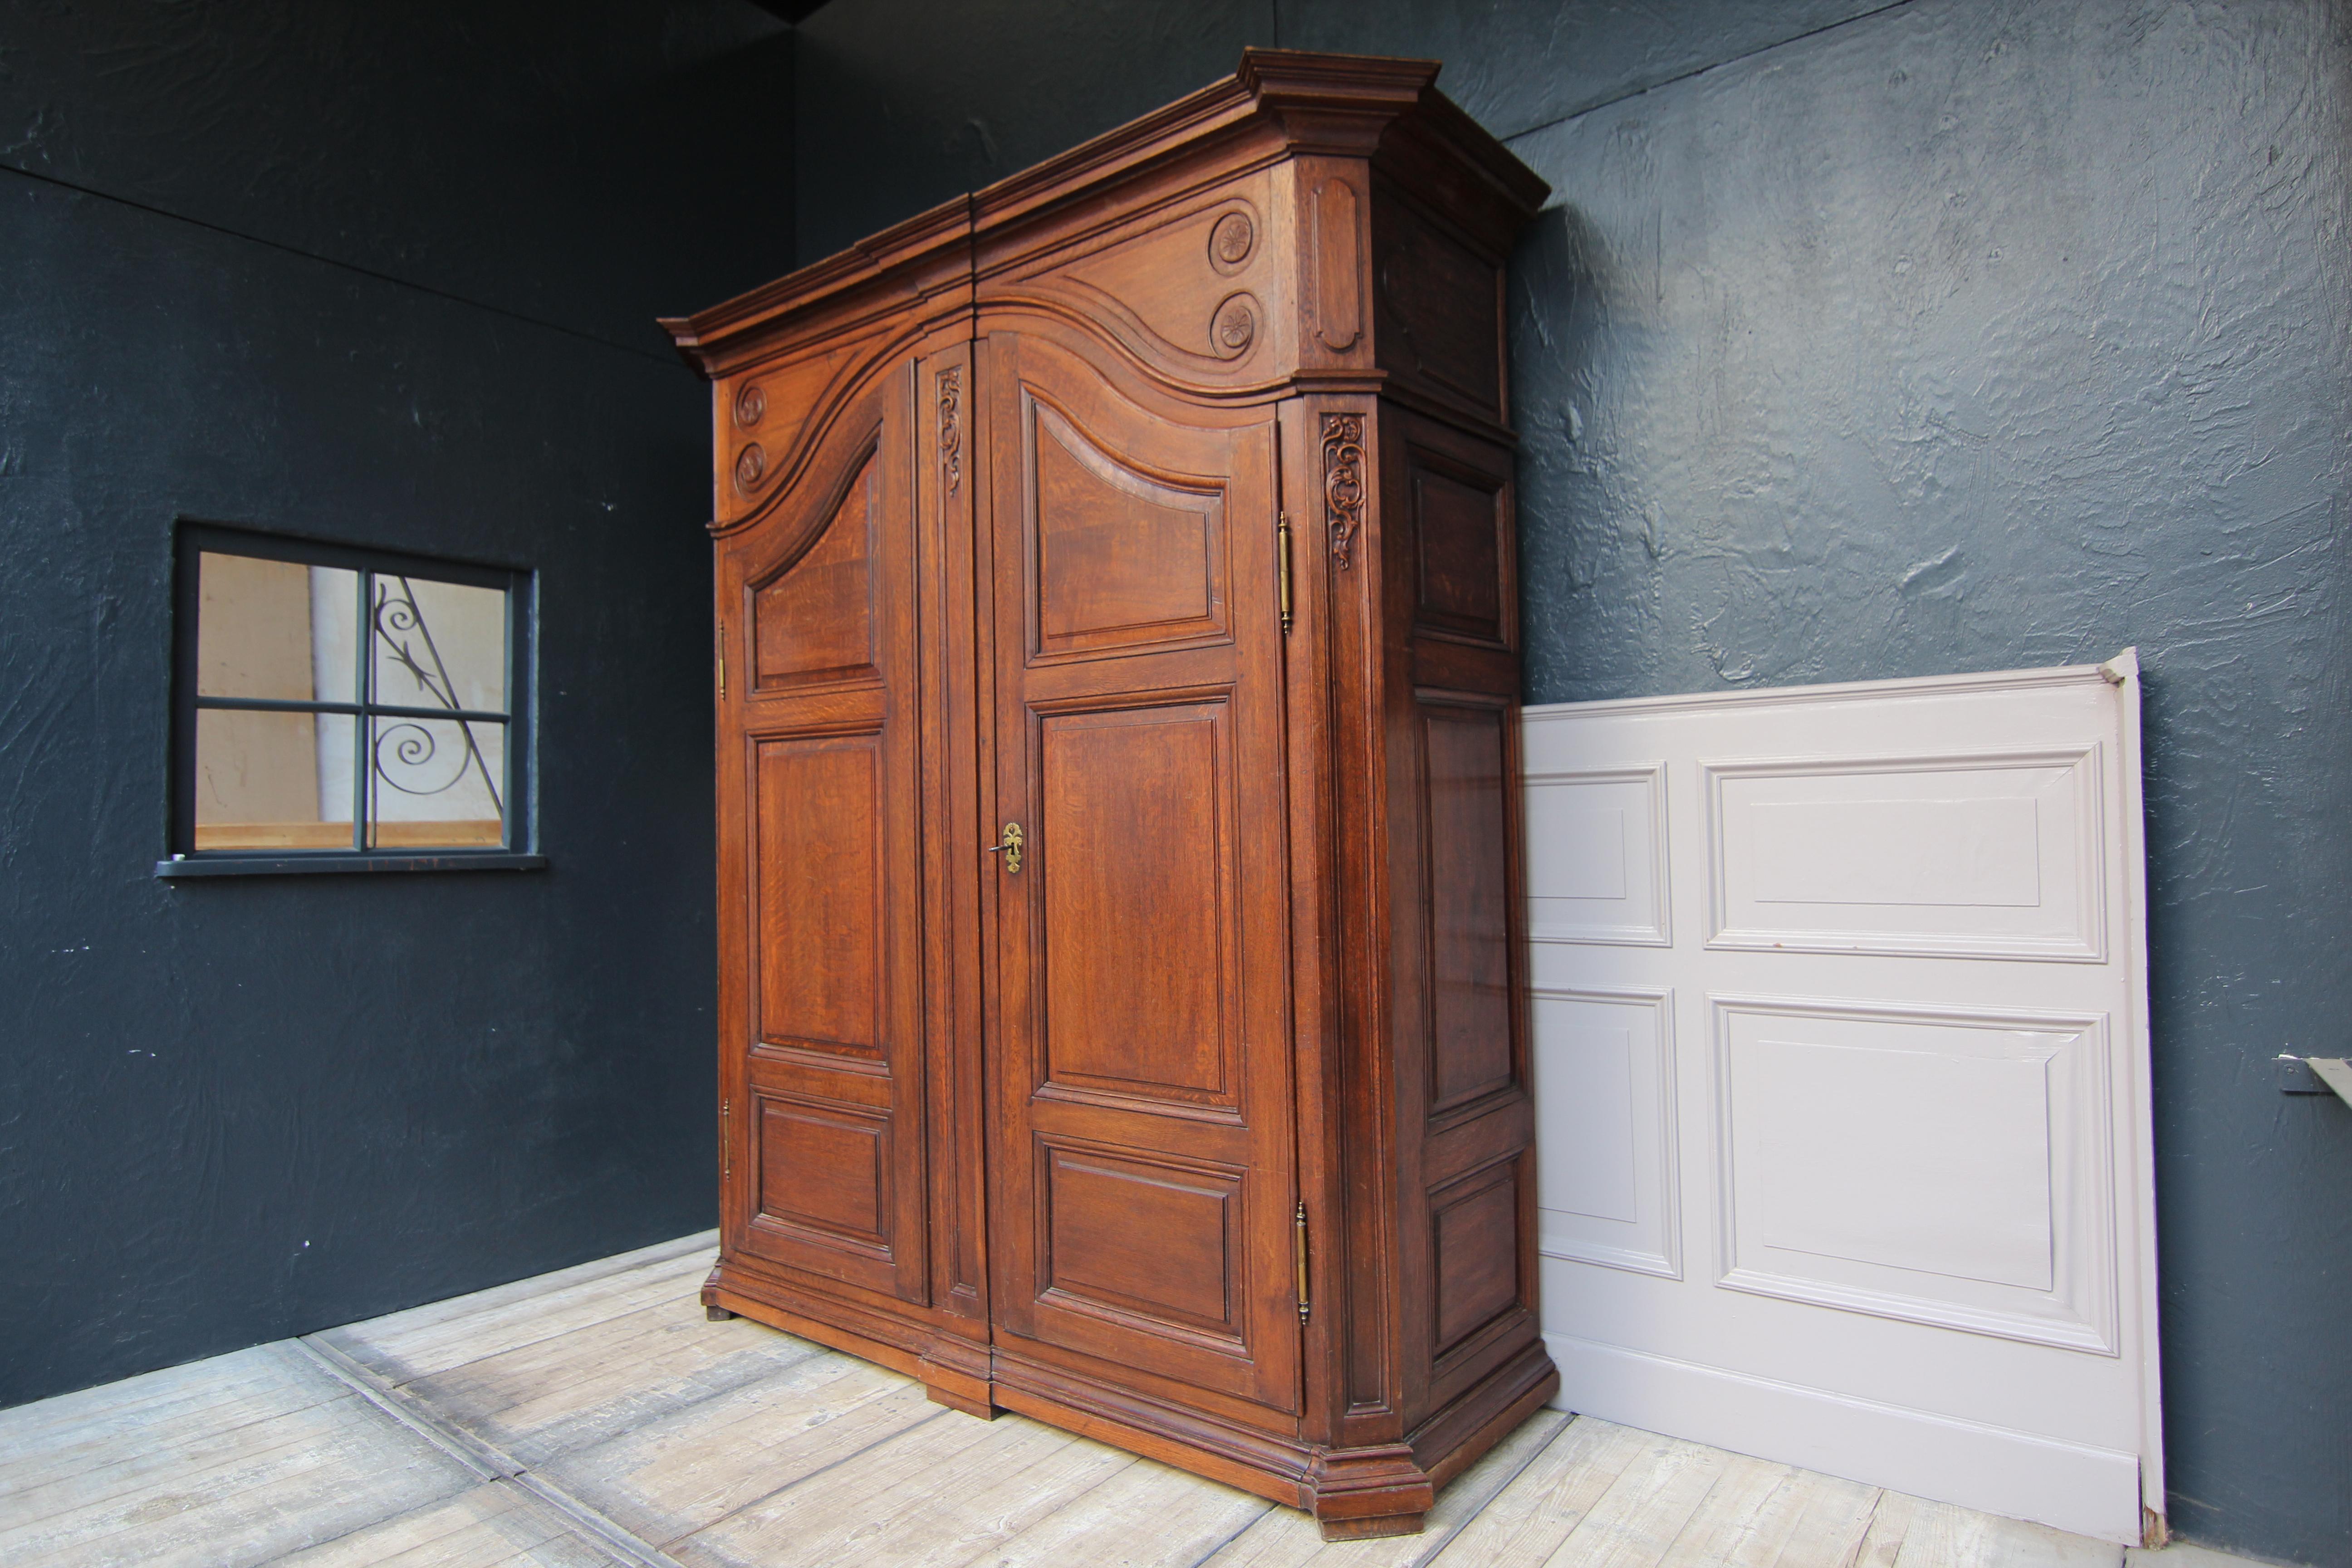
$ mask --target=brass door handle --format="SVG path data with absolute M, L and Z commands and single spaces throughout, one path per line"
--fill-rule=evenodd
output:
M 1018 822 L 1007 822 L 1003 828 L 999 843 L 983 850 L 987 854 L 1004 854 L 1003 868 L 1009 874 L 1018 874 L 1022 868 L 1024 839 L 1024 830 Z

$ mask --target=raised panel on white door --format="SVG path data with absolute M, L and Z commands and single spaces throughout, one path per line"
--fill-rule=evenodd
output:
M 2103 962 L 2105 955 L 2100 749 L 2096 745 L 2063 751 L 1930 758 L 1849 758 L 1704 764 L 1711 876 L 1708 945 L 1714 948 Z
M 1711 997 L 1714 1081 L 1717 1113 L 1719 1284 L 1735 1289 L 2078 1350 L 2116 1353 L 2115 1196 L 2107 1126 L 2107 1023 L 2103 1016 L 1859 1006 L 1825 1001 Z
M 1664 764 L 1641 766 L 1582 771 L 1530 772 L 1525 779 L 1529 935 L 1538 942 L 1670 946 Z
M 1638 990 L 1566 990 L 1538 986 L 1532 991 L 1539 1161 L 1538 1167 L 1539 1247 L 1552 1257 L 1680 1279 L 1678 1165 L 1671 992 Z

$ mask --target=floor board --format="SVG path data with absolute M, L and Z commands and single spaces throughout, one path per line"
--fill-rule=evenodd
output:
M 1569 1415 L 1547 1410 L 1523 1424 L 1454 1482 L 1441 1492 L 1419 1535 L 1352 1542 L 1324 1542 L 1312 1518 L 1294 1509 L 1272 1508 L 1241 1535 L 1210 1558 L 1202 1568 L 1415 1568 L 1433 1560 L 1500 1491 L 1537 1460 L 1549 1445 L 1571 1424 Z
M 318 1335 L 343 1362 L 289 1341 L 0 1413 L 0 1561 L 14 1568 L 294 1563 L 305 1568 L 2121 1568 L 2120 1548 L 1593 1420 L 1540 1412 L 1443 1492 L 1419 1536 L 1328 1544 L 1306 1515 L 1013 1415 L 987 1423 L 929 1403 L 911 1379 L 741 1320 L 709 1322 L 696 1300 L 713 1242 L 697 1236 Z
M 471 1489 L 478 1476 L 407 1429 L 387 1421 L 322 1372 L 296 1365 L 281 1346 L 263 1350 L 285 1360 L 299 1407 L 255 1419 L 234 1375 L 223 1379 L 224 1400 L 184 1412 L 160 1432 L 121 1424 L 113 1412 L 88 1406 L 89 1424 L 109 1433 L 115 1462 L 84 1466 L 20 1487 L 16 1464 L 6 1465 L 5 1503 L 0 1506 L 0 1561 L 16 1568 L 89 1568 L 115 1564 L 215 1568 L 268 1562 Z M 18 1446 L 0 1436 L 0 1450 Z M 11 1424 L 2 1412 L 0 1434 Z
M 528 1464 L 541 1464 L 559 1455 L 612 1440 L 696 1405 L 772 1380 L 803 1362 L 833 1353 L 740 1320 L 709 1323 L 698 1313 L 680 1313 L 674 1302 L 654 1305 L 576 1331 L 409 1381 L 405 1391 Z
M 721 1568 L 789 1561 L 808 1565 L 871 1561 L 905 1568 L 950 1568 L 973 1561 L 1081 1499 L 1139 1460 L 1123 1453 L 1013 1415 L 986 1422 L 956 1412 L 944 1412 L 858 1456 L 857 1461 L 779 1489 L 702 1530 L 670 1549 L 682 1562 Z
M 509 1485 L 484 1484 L 453 1498 L 391 1517 L 279 1560 L 297 1568 L 608 1568 L 611 1560 L 570 1532 L 561 1521 Z

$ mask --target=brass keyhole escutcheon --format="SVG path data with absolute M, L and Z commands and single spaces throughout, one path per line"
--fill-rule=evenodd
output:
M 1002 853 L 1004 857 L 1003 868 L 1009 874 L 1018 874 L 1022 868 L 1024 839 L 1024 830 L 1018 822 L 1008 822 L 1003 827 L 999 843 L 987 848 L 984 852 L 991 854 Z

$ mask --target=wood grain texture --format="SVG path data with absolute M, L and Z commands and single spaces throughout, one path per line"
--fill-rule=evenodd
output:
M 1129 394 L 1094 358 L 1034 334 L 984 322 L 986 427 L 1007 437 L 989 447 L 995 606 L 993 816 L 1029 826 L 1027 867 L 990 872 L 998 1008 L 991 1050 L 992 1310 L 999 1351 L 1268 1431 L 1295 1434 L 1298 1331 L 1293 1280 L 1293 1144 L 1283 1015 L 1279 637 L 1273 591 L 1274 436 L 1271 422 Z M 1190 495 L 1201 522 L 1185 531 L 1133 528 L 1122 536 L 1136 581 L 1203 582 L 1200 541 L 1224 530 L 1211 620 L 1231 630 L 1210 640 L 1189 620 L 1083 658 L 1054 657 L 1038 587 L 1055 536 L 1097 529 L 1106 473 L 1137 492 Z M 1080 480 L 1048 462 L 1056 452 L 1095 453 L 1098 468 Z M 1135 1405 L 1127 1425 L 1170 1428 Z
M 488 1480 L 368 1403 L 295 1344 L 266 1346 L 0 1413 L 0 1558 L 15 1568 L 161 1563 L 583 1568 L 624 1561 L 596 1532 L 616 1526 L 692 1568 L 982 1568 L 1105 1562 L 1175 1568 L 2121 1568 L 2115 1546 L 1591 1420 L 1538 1411 L 1438 1496 L 1423 1535 L 1327 1543 L 1310 1516 L 1016 1415 L 986 1423 L 925 1402 L 919 1383 L 743 1321 L 708 1321 L 698 1299 L 708 1238 L 688 1253 L 666 1247 L 332 1331 L 352 1355 L 428 1342 L 442 1365 L 400 1392 L 478 1444 L 501 1474 L 522 1468 L 592 1510 L 599 1526 L 566 1519 L 513 1480 Z M 538 1339 L 519 1334 L 540 1304 L 567 1326 Z M 648 1271 L 666 1271 L 659 1300 L 646 1300 Z
M 394 1384 L 529 1344 L 556 1340 L 572 1331 L 608 1321 L 653 1303 L 673 1300 L 681 1281 L 699 1279 L 709 1268 L 711 1237 L 706 1234 L 609 1258 L 331 1331 L 322 1336 L 339 1350 Z
M 12 1422 L 0 1418 L 0 1462 L 10 1479 L 0 1522 L 0 1563 L 52 1565 L 120 1563 L 204 1565 L 268 1561 L 472 1489 L 478 1476 L 404 1428 L 383 1420 L 352 1394 L 289 1347 L 264 1346 L 223 1360 L 248 1363 L 226 1370 L 245 1390 L 226 1400 L 188 1402 L 176 1411 L 141 1407 L 140 1391 L 131 1391 L 131 1408 L 117 1412 L 86 1400 L 84 1420 L 52 1427 L 48 1443 L 22 1444 Z M 256 1362 L 269 1367 L 257 1386 L 243 1377 Z M 40 1462 L 59 1449 L 75 1451 L 65 1464 Z M 26 1426 L 43 1425 L 37 1405 Z
M 1572 1424 L 1574 1417 L 1547 1410 L 1525 1422 L 1444 1490 L 1426 1517 L 1423 1534 L 1359 1542 L 1326 1542 L 1312 1517 L 1292 1509 L 1275 1508 L 1208 1560 L 1203 1568 L 1419 1568 L 1432 1560 Z
M 670 329 L 714 384 L 718 620 L 747 676 L 718 703 L 722 1167 L 726 1249 L 705 1298 L 902 1366 L 939 1366 L 939 1397 L 962 1410 L 1016 1405 L 1318 1512 L 1361 1535 L 1413 1528 L 1439 1477 L 1470 1465 L 1538 1391 L 1531 1198 L 1517 977 L 1507 955 L 1514 755 L 1497 736 L 1517 689 L 1497 289 L 1376 305 L 1376 288 L 1489 282 L 1542 190 L 1508 153 L 1432 92 L 1430 64 L 1254 50 L 1233 79 L 1073 153 Z M 1322 398 L 1354 432 L 1348 537 L 1408 541 L 1392 563 L 1339 554 L 1354 605 L 1297 605 L 1330 593 L 1322 548 L 1279 555 L 1277 521 L 1317 504 L 1328 479 L 1286 489 L 1274 431 Z M 1453 432 L 1425 435 L 1406 502 L 1377 443 L 1384 368 Z M 1472 700 L 1391 802 L 1372 780 L 1423 735 L 1405 693 L 1417 683 Z M 1499 1160 L 1506 1175 L 1432 1215 L 1432 1190 Z M 1397 889 L 1304 916 L 1292 897 L 1326 887 Z M 1023 828 L 1027 866 L 985 856 L 1009 822 Z M 1423 672 L 1433 642 L 1496 656 Z M 1307 992 L 1341 1004 L 1312 1024 L 1287 1009 Z M 1291 769 L 1339 783 L 1300 793 Z
M 393 1517 L 278 1560 L 291 1568 L 609 1568 L 612 1559 L 573 1533 L 511 1486 L 487 1483 L 454 1498 Z

